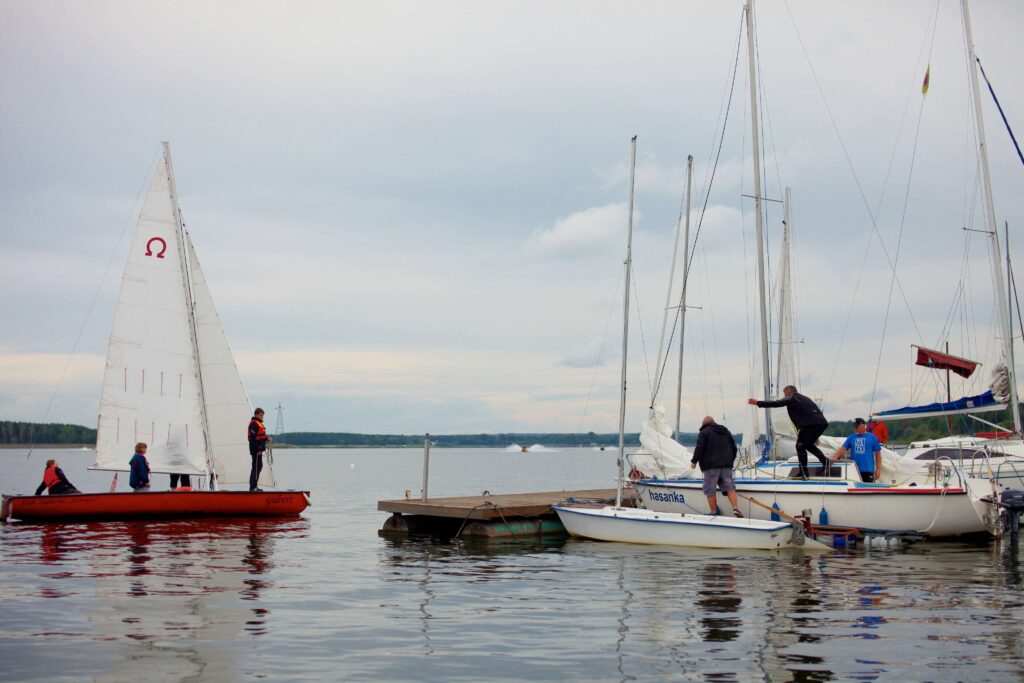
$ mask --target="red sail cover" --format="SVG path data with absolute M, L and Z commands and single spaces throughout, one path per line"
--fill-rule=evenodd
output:
M 970 377 L 978 366 L 976 362 L 937 351 L 921 347 L 917 347 L 918 351 L 916 365 L 939 369 L 944 369 L 949 370 L 965 378 Z

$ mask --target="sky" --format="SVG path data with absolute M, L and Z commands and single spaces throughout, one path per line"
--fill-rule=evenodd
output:
M 107 342 L 130 233 L 162 140 L 171 141 L 179 200 L 250 399 L 268 410 L 271 427 L 281 404 L 284 429 L 373 433 L 615 432 L 618 424 L 630 138 L 638 135 L 626 430 L 638 431 L 650 403 L 688 154 L 694 156 L 693 229 L 701 222 L 688 291 L 682 410 L 684 432 L 709 414 L 742 432 L 745 398 L 760 391 L 751 360 L 759 355 L 746 44 L 732 86 L 742 2 L 195 2 L 4 0 L 0 13 L 0 419 L 95 424 Z M 980 393 L 998 359 L 990 265 L 983 225 L 959 2 L 772 2 L 756 8 L 766 198 L 777 199 L 790 187 L 800 390 L 821 400 L 827 416 L 840 420 L 945 394 L 928 371 L 911 366 L 911 344 L 940 345 L 985 364 L 953 392 Z M 979 55 L 1017 135 L 1024 133 L 1022 3 L 976 2 L 971 15 Z M 1010 223 L 1010 255 L 1020 260 L 1024 170 L 987 92 L 982 94 L 998 221 Z M 766 253 L 773 273 L 778 261 L 781 205 L 768 201 Z M 677 338 L 657 398 L 674 416 Z M 888 306 L 893 264 L 899 280 Z M 930 91 L 920 94 L 930 64 Z

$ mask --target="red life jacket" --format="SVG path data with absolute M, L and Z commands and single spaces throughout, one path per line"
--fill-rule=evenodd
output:
M 267 440 L 267 434 L 263 422 L 254 417 L 250 420 L 250 427 L 248 433 L 249 441 L 254 441 L 258 442 Z M 252 427 L 254 424 L 258 427 L 255 431 Z
M 57 465 L 53 465 L 46 468 L 43 477 L 43 481 L 48 490 L 60 482 L 60 479 L 56 473 Z

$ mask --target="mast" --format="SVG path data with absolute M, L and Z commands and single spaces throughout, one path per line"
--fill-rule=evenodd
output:
M 675 424 L 676 440 L 681 443 L 681 398 L 684 352 L 686 305 L 690 258 L 689 236 L 690 232 L 691 197 L 693 161 L 693 156 L 688 154 L 686 208 L 684 242 L 683 282 L 678 313 L 680 317 L 679 354 L 677 385 L 676 419 Z
M 767 303 L 766 298 L 765 247 L 761 200 L 760 135 L 759 137 L 755 44 L 754 0 L 748 0 L 746 7 L 746 25 L 751 106 L 752 141 L 757 250 L 757 274 L 758 278 L 762 368 L 764 388 L 763 399 L 769 401 L 771 393 L 771 385 L 768 342 Z M 771 410 L 764 410 L 766 435 L 767 440 L 772 440 Z
M 191 280 L 187 264 L 187 251 L 185 247 L 184 228 L 177 197 L 169 142 L 163 141 L 162 146 L 168 173 L 169 189 L 175 224 L 175 234 L 180 256 L 183 285 L 186 293 L 186 306 L 193 352 L 196 364 L 197 387 L 199 395 L 205 455 L 210 476 L 210 485 L 212 490 L 218 490 L 217 480 L 210 451 L 209 428 L 199 351 Z
M 787 370 L 795 376 L 795 367 L 793 342 L 792 315 L 790 261 L 791 217 L 790 219 L 791 191 L 787 186 L 784 193 L 783 212 L 783 235 L 779 269 L 779 286 L 776 294 L 778 301 L 778 347 L 775 381 L 777 391 L 791 378 L 784 376 Z
M 650 407 L 652 412 L 660 388 L 662 373 L 662 362 L 664 349 L 665 333 L 667 326 L 668 313 L 671 308 L 671 300 L 678 249 L 679 237 L 682 226 L 683 215 L 680 213 L 675 233 L 672 254 L 672 262 L 670 268 L 670 274 L 663 311 L 663 318 L 659 340 L 659 344 L 655 369 L 657 380 L 653 383 Z
M 966 42 L 968 51 L 968 63 L 975 113 L 979 153 L 981 163 L 987 223 L 995 284 L 996 305 L 999 315 L 1000 332 L 1003 340 L 1003 352 L 1007 363 L 1009 382 L 1009 406 L 1014 422 L 1014 432 L 1021 435 L 1021 419 L 1018 402 L 1013 349 L 1013 337 L 1010 325 L 1010 311 L 1002 303 L 1004 287 L 1002 269 L 1003 265 L 1002 261 L 992 192 L 989 160 L 983 120 L 983 115 L 977 67 L 978 62 L 975 51 L 968 4 L 966 0 L 962 0 L 961 4 Z
M 637 136 L 633 136 L 631 143 L 630 185 L 629 196 L 627 244 L 627 255 L 624 263 L 625 269 L 624 312 L 621 374 L 619 436 L 618 477 L 616 492 L 616 508 L 621 507 L 622 501 L 622 488 L 624 477 L 625 448 L 624 443 L 627 379 L 627 364 L 629 309 L 632 241 L 636 151 L 636 144 Z

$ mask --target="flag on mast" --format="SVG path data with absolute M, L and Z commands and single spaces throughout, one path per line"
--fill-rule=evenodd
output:
M 922 85 L 922 95 L 926 95 L 928 91 L 929 87 L 930 77 L 930 64 L 929 64 L 926 71 Z

